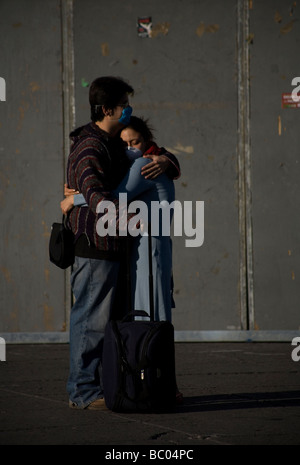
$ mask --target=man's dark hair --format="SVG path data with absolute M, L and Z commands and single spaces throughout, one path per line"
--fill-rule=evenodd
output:
M 148 126 L 148 120 L 145 120 L 143 117 L 131 116 L 129 124 L 127 125 L 125 129 L 127 128 L 131 128 L 142 135 L 143 139 L 147 142 L 153 141 L 154 137 L 152 131 L 154 130 Z
M 89 101 L 91 108 L 91 120 L 95 122 L 96 121 L 102 121 L 104 117 L 104 114 L 102 110 L 102 105 L 107 109 L 113 109 L 117 106 L 121 99 L 126 93 L 133 94 L 134 92 L 133 88 L 127 83 L 123 79 L 111 76 L 103 76 L 95 79 L 92 83 L 89 90 Z

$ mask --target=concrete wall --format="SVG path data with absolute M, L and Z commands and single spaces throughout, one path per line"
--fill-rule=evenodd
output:
M 183 175 L 176 182 L 176 198 L 182 201 L 205 201 L 205 238 L 202 247 L 185 247 L 186 237 L 173 237 L 175 295 L 174 324 L 178 340 L 288 339 L 299 331 L 299 214 L 299 108 L 282 108 L 282 94 L 292 92 L 291 79 L 300 73 L 297 63 L 300 35 L 299 23 L 300 9 L 285 0 L 242 1 L 152 0 L 113 1 L 77 0 L 2 0 L 0 6 L 1 74 L 6 84 L 6 101 L 0 101 L 0 202 L 1 207 L 0 276 L 0 333 L 9 341 L 67 340 L 68 318 L 71 303 L 68 271 L 59 270 L 48 261 L 48 245 L 51 223 L 61 217 L 59 203 L 62 198 L 66 159 L 69 147 L 68 134 L 71 129 L 89 120 L 88 85 L 97 75 L 117 75 L 127 79 L 136 91 L 131 102 L 136 115 L 147 117 L 155 130 L 156 142 L 178 155 Z M 152 37 L 139 37 L 136 19 L 151 16 Z

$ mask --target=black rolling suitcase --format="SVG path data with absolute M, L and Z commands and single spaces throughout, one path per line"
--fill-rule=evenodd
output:
M 122 321 L 110 320 L 106 327 L 104 341 L 102 366 L 104 394 L 106 405 L 110 410 L 118 412 L 155 412 L 168 411 L 174 408 L 176 404 L 175 350 L 174 345 L 174 327 L 169 321 L 154 321 L 152 262 L 151 231 L 149 231 L 149 281 L 150 315 L 144 311 L 130 311 Z M 147 320 L 135 320 L 135 316 L 146 316 Z M 130 271 L 127 271 L 128 287 L 130 289 Z M 131 306 L 130 293 L 128 288 L 129 300 Z

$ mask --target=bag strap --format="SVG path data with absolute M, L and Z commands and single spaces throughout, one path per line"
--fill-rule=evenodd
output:
M 153 274 L 152 253 L 152 245 L 151 228 L 151 224 L 149 221 L 148 226 L 148 255 L 149 271 L 149 275 L 148 279 L 149 283 L 149 303 L 150 317 L 151 321 L 154 321 L 154 300 L 153 279 Z
M 66 215 L 64 214 L 63 213 L 62 219 L 62 223 L 65 229 L 70 230 L 71 230 L 70 226 L 69 225 L 69 211 Z
M 146 311 L 140 310 L 134 310 L 136 311 L 131 311 L 125 315 L 125 317 L 121 320 L 123 324 L 123 322 L 127 322 L 133 319 L 134 319 L 135 316 L 148 317 L 149 319 L 149 315 Z

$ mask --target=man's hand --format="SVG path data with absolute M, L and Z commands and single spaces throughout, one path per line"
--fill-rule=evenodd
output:
M 61 209 L 63 214 L 66 215 L 68 211 L 72 209 L 74 205 L 74 195 L 70 194 L 68 194 L 68 196 L 60 203 Z
M 144 166 L 141 170 L 141 174 L 147 179 L 154 179 L 160 175 L 161 174 L 165 172 L 168 167 L 170 162 L 168 158 L 166 156 L 162 155 L 145 155 L 142 157 L 152 159 L 153 161 Z

